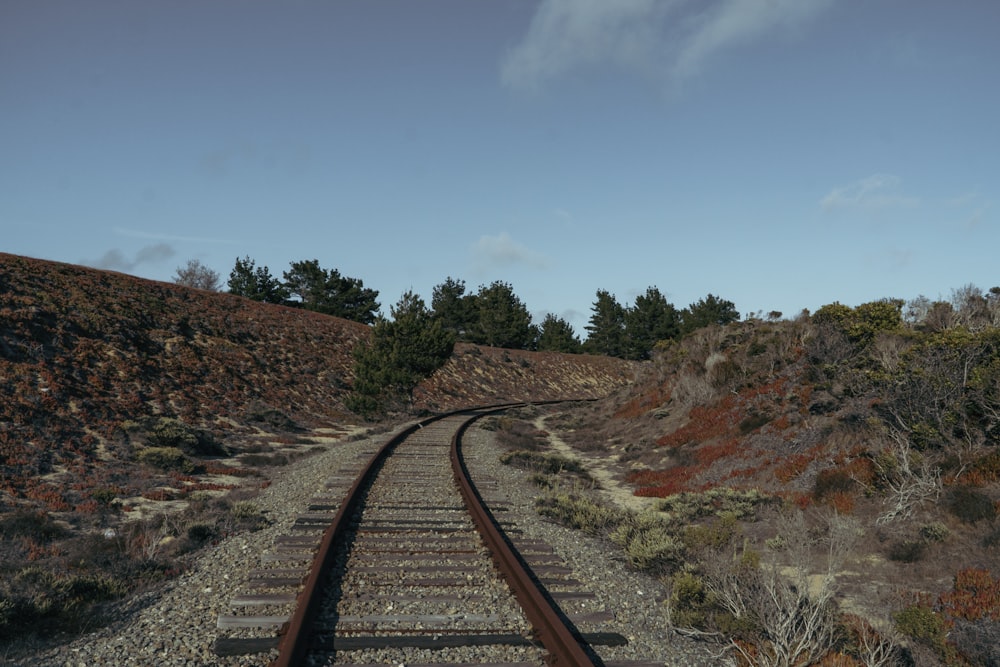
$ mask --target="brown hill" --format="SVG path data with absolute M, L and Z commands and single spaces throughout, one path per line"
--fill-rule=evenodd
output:
M 174 428 L 188 429 L 189 453 L 218 454 L 266 427 L 347 429 L 360 421 L 342 406 L 352 381 L 352 348 L 371 334 L 368 326 L 295 308 L 260 303 L 224 293 L 211 293 L 78 266 L 0 254 L 0 489 L 4 506 L 36 505 L 44 510 L 63 511 L 92 505 L 92 490 L 128 486 L 135 459 L 128 432 L 158 416 L 172 419 Z M 505 401 L 600 397 L 632 380 L 634 364 L 608 358 L 496 350 L 460 344 L 453 359 L 417 391 L 416 409 L 446 410 Z

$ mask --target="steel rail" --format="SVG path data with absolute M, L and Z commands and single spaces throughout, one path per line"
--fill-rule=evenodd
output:
M 278 646 L 278 657 L 271 663 L 271 667 L 291 667 L 303 664 L 309 650 L 310 634 L 307 630 L 319 615 L 322 604 L 322 583 L 328 575 L 333 564 L 334 547 L 346 534 L 351 518 L 358 508 L 364 496 L 363 490 L 377 473 L 379 467 L 397 445 L 421 428 L 449 415 L 443 414 L 422 420 L 404 429 L 390 439 L 375 453 L 355 480 L 333 520 L 325 531 L 292 615 L 279 632 L 281 636 Z
M 556 665 L 593 666 L 603 664 L 589 656 L 582 640 L 565 624 L 553 604 L 539 589 L 520 557 L 507 542 L 470 478 L 467 467 L 461 454 L 461 437 L 474 421 L 488 414 L 527 404 L 522 402 L 455 411 L 434 416 L 415 423 L 393 436 L 375 453 L 355 480 L 331 523 L 325 531 L 292 615 L 279 632 L 278 657 L 270 663 L 271 667 L 296 667 L 304 663 L 310 648 L 311 635 L 308 630 L 320 613 L 322 602 L 322 582 L 327 578 L 333 565 L 334 546 L 344 538 L 353 516 L 364 498 L 364 490 L 377 474 L 381 465 L 397 446 L 426 425 L 456 414 L 469 414 L 470 418 L 459 426 L 451 440 L 451 462 L 456 481 L 477 529 L 491 553 L 494 561 L 533 626 L 539 640 L 549 654 L 548 664 Z M 562 401 L 543 401 L 550 404 Z
M 480 414 L 462 424 L 452 438 L 451 460 L 456 481 L 479 532 L 491 553 L 495 563 L 503 575 L 534 629 L 538 639 L 549 654 L 547 664 L 554 665 L 592 666 L 604 664 L 594 660 L 585 648 L 583 640 L 577 637 L 562 619 L 561 615 L 536 584 L 522 559 L 508 543 L 493 516 L 470 478 L 461 450 L 461 440 L 464 433 Z

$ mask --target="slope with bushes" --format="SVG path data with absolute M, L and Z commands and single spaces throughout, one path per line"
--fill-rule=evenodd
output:
M 252 503 L 256 490 L 268 484 L 271 470 L 370 426 L 344 407 L 354 380 L 354 348 L 372 335 L 369 326 L 314 312 L 76 266 L 0 253 L 0 643 L 16 636 L 80 630 L 99 622 L 101 607 L 147 584 L 171 577 L 183 568 L 189 554 L 235 532 L 253 529 L 267 523 Z M 464 344 L 450 362 L 415 390 L 412 410 L 442 410 L 513 400 L 601 397 L 633 379 L 629 363 L 550 353 L 508 352 Z
M 661 346 L 638 380 L 595 408 L 567 410 L 543 422 L 586 458 L 612 460 L 637 495 L 656 498 L 650 515 L 607 517 L 575 489 L 550 491 L 539 510 L 575 525 L 589 513 L 633 563 L 658 572 L 671 589 L 671 618 L 679 630 L 727 643 L 746 664 L 994 664 L 1000 631 L 1000 567 L 1000 310 L 996 291 L 969 302 L 936 305 L 921 317 L 903 317 L 904 301 L 884 300 L 851 308 L 836 303 L 793 321 L 754 320 L 703 329 Z

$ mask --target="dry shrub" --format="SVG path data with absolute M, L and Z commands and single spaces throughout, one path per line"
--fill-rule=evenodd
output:
M 997 509 L 990 497 L 974 488 L 960 485 L 949 490 L 946 500 L 946 507 L 954 516 L 967 523 L 975 523 L 982 520 L 991 521 L 997 516 Z

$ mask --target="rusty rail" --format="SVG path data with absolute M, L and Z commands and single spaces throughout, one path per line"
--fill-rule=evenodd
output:
M 303 664 L 309 650 L 310 634 L 308 630 L 318 616 L 322 602 L 322 583 L 328 575 L 333 564 L 334 545 L 344 537 L 352 517 L 364 497 L 364 490 L 377 473 L 381 464 L 401 442 L 426 425 L 455 414 L 468 413 L 471 417 L 460 426 L 452 438 L 451 461 L 457 483 L 476 526 L 500 570 L 536 632 L 538 639 L 549 653 L 549 663 L 555 665 L 601 665 L 588 654 L 583 643 L 563 621 L 554 605 L 538 588 L 520 557 L 507 542 L 469 477 L 467 468 L 461 455 L 461 437 L 472 422 L 485 415 L 524 404 L 515 403 L 475 410 L 461 410 L 424 419 L 401 431 L 386 442 L 370 460 L 354 482 L 332 522 L 325 531 L 293 613 L 281 630 L 277 656 L 270 667 L 291 667 Z
M 534 582 L 522 559 L 508 543 L 471 480 L 461 452 L 461 437 L 477 416 L 462 424 L 452 438 L 451 461 L 457 483 L 478 530 L 498 567 L 534 628 L 537 637 L 549 654 L 548 664 L 581 666 L 598 665 L 585 648 L 583 641 L 574 634 L 566 624 L 557 610 Z
M 309 650 L 310 635 L 308 628 L 318 616 L 322 602 L 322 583 L 328 575 L 333 564 L 334 545 L 345 535 L 351 519 L 364 496 L 363 489 L 377 473 L 379 467 L 395 447 L 420 428 L 447 415 L 439 415 L 418 422 L 405 429 L 387 441 L 370 460 L 354 482 L 332 522 L 325 531 L 292 615 L 280 631 L 281 637 L 278 647 L 279 656 L 271 663 L 271 667 L 290 667 L 302 665 Z

